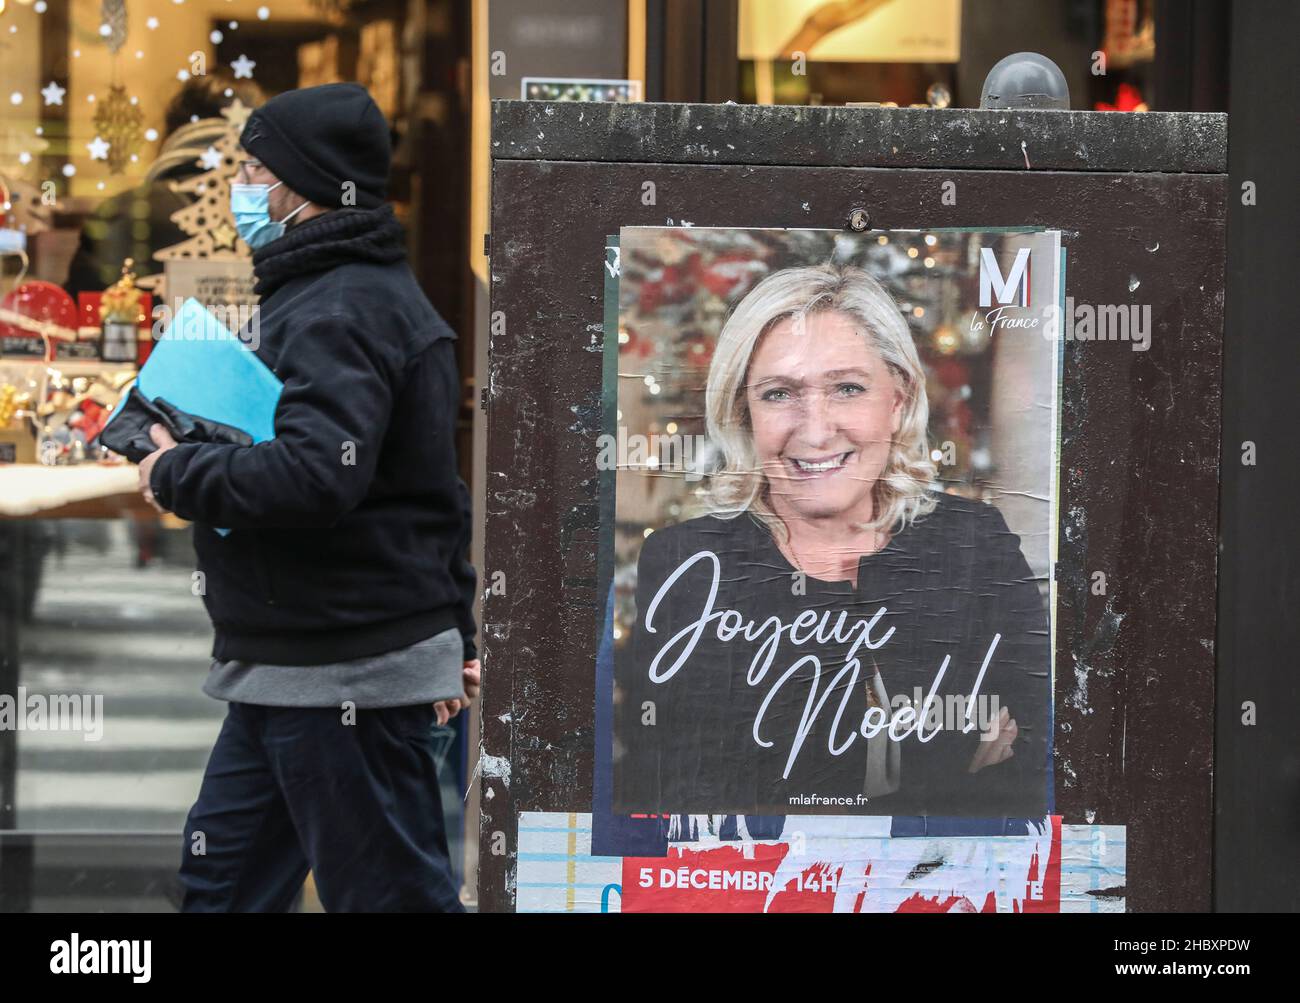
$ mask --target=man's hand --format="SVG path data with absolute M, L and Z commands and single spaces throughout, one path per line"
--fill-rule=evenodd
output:
M 469 700 L 477 699 L 480 693 L 481 677 L 481 664 L 479 658 L 464 663 L 463 672 L 463 680 L 466 694 Z
M 969 773 L 974 773 L 988 766 L 995 765 L 1011 758 L 1014 754 L 1012 746 L 1018 734 L 1018 728 L 1015 720 L 1011 718 L 1008 708 L 1003 706 L 998 719 L 991 724 L 981 739 L 968 769 Z
M 481 665 L 478 659 L 463 663 L 463 680 L 464 694 L 463 698 L 439 701 L 434 704 L 438 725 L 444 725 L 462 709 L 468 708 L 470 702 L 478 697 L 480 691 L 481 675 Z
M 140 491 L 146 502 L 162 515 L 166 512 L 157 502 L 150 487 L 150 476 L 154 465 L 164 452 L 175 447 L 177 443 L 165 427 L 156 423 L 149 428 L 150 439 L 159 447 L 142 460 L 138 467 Z

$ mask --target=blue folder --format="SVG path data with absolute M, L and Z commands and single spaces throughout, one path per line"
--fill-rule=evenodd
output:
M 240 429 L 258 443 L 274 439 L 274 418 L 283 383 L 244 341 L 231 332 L 195 299 L 191 298 L 184 301 L 139 372 L 135 386 L 151 401 L 161 397 L 181 411 Z M 220 536 L 228 535 L 229 529 L 215 529 Z M 117 408 L 126 405 L 125 393 Z
M 283 383 L 256 355 L 245 342 L 231 332 L 196 300 L 192 298 L 185 300 L 138 373 L 137 389 L 151 401 L 160 397 L 182 411 L 240 429 L 250 435 L 255 443 L 274 439 L 274 417 Z

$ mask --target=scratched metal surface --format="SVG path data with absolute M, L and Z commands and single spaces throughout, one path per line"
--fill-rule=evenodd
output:
M 1227 167 L 1226 114 L 1153 112 L 1136 115 L 1078 111 L 867 108 L 685 104 L 550 103 L 503 101 L 493 103 L 493 158 L 569 161 L 820 166 L 955 167 L 969 169 L 1023 169 L 1026 155 L 1035 170 L 1109 170 L 1172 173 L 1224 173 Z
M 1066 292 L 1082 303 L 1151 303 L 1154 327 L 1149 352 L 1134 352 L 1127 343 L 1066 343 L 1064 355 L 1055 696 L 1056 804 L 1066 821 L 1128 826 L 1127 908 L 1134 911 L 1205 910 L 1210 906 L 1211 789 L 1225 177 L 1216 173 L 1013 171 L 566 162 L 497 158 L 493 166 L 492 308 L 505 322 L 491 342 L 485 582 L 503 570 L 506 594 L 485 596 L 480 905 L 487 912 L 513 907 L 517 811 L 590 811 L 592 782 L 597 510 L 596 437 L 600 431 L 603 238 L 623 225 L 842 227 L 851 208 L 864 206 L 879 229 L 1032 224 L 1062 229 L 1068 253 Z M 548 112 L 540 105 L 526 124 L 498 121 L 498 137 L 540 127 Z M 957 182 L 957 206 L 941 205 L 942 182 Z M 656 182 L 658 205 L 641 205 L 641 185 Z M 1106 572 L 1107 595 L 1091 594 L 1095 571 Z

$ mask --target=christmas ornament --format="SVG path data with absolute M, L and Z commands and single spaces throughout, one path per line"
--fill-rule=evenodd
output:
M 153 258 L 163 262 L 182 259 L 247 260 L 252 254 L 236 232 L 230 210 L 230 185 L 238 172 L 239 137 L 251 110 L 236 98 L 222 113 L 228 127 L 195 162 L 206 168 L 203 172 L 173 185 L 174 190 L 194 197 L 194 201 L 171 215 L 172 221 L 190 237 L 180 243 L 156 251 Z
M 937 108 L 946 108 L 950 106 L 952 98 L 951 93 L 947 86 L 940 82 L 935 82 L 930 85 L 926 93 L 927 102 L 929 106 Z
M 43 340 L 33 348 L 33 355 L 45 357 L 46 351 L 43 339 L 53 336 L 70 340 L 76 340 L 77 311 L 75 302 L 70 295 L 59 286 L 49 282 L 34 279 L 27 281 L 0 299 L 0 337 L 24 337 Z
M 138 106 L 132 102 L 123 85 L 111 83 L 108 96 L 96 104 L 94 123 L 97 132 L 96 143 L 101 142 L 101 137 L 109 144 L 106 158 L 111 173 L 119 174 L 139 150 L 142 142 L 143 113 Z M 96 158 L 93 149 L 91 155 Z
M 226 118 L 237 137 L 242 132 L 253 109 L 244 104 L 236 97 L 229 106 L 220 113 Z
M 134 260 L 128 257 L 123 264 L 121 278 L 103 292 L 99 309 L 101 321 L 110 321 L 128 323 L 136 326 L 145 320 L 141 310 L 142 293 L 135 285 Z
M 141 304 L 142 294 L 135 284 L 135 276 L 132 270 L 134 262 L 128 257 L 123 265 L 121 278 L 106 290 L 101 298 L 100 313 L 102 324 L 101 356 L 105 361 L 122 362 L 134 362 L 136 357 L 138 327 L 145 319 Z
M 18 410 L 17 397 L 17 387 L 12 384 L 4 384 L 0 389 L 0 428 L 7 427 Z
M 107 29 L 106 41 L 110 52 L 115 55 L 126 41 L 127 33 L 127 17 L 125 0 L 102 0 L 101 7 L 102 25 L 101 34 L 103 34 L 103 27 Z

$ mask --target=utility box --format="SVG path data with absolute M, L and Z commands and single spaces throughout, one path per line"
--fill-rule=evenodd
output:
M 1211 899 L 1216 567 L 1226 195 L 1226 115 L 1207 114 L 494 102 L 492 134 L 491 323 L 484 589 L 479 903 L 482 911 L 1001 909 L 1021 911 L 1208 911 Z M 709 587 L 671 574 L 724 538 L 740 563 L 720 559 L 715 618 L 671 648 L 673 611 L 705 606 Z M 926 686 L 943 665 L 949 681 L 974 678 L 980 707 L 925 744 Z M 836 609 L 841 600 L 864 629 L 837 657 L 816 657 L 834 629 L 797 617 Z M 828 512 L 904 510 L 912 497 L 912 520 L 871 531 Z M 847 533 L 862 552 L 840 566 L 810 542 L 823 530 Z M 981 715 L 997 677 L 1019 735 Z M 772 304 L 820 281 L 820 304 L 792 312 Z M 869 295 L 898 309 L 879 321 L 844 304 Z M 868 397 L 888 391 L 879 413 L 884 439 L 870 432 Z M 748 499 L 722 512 L 724 470 Z M 911 486 L 885 477 L 909 448 Z M 881 377 L 819 377 L 878 364 Z M 656 434 L 678 449 L 676 461 L 655 449 Z M 645 624 L 653 599 L 665 631 Z

